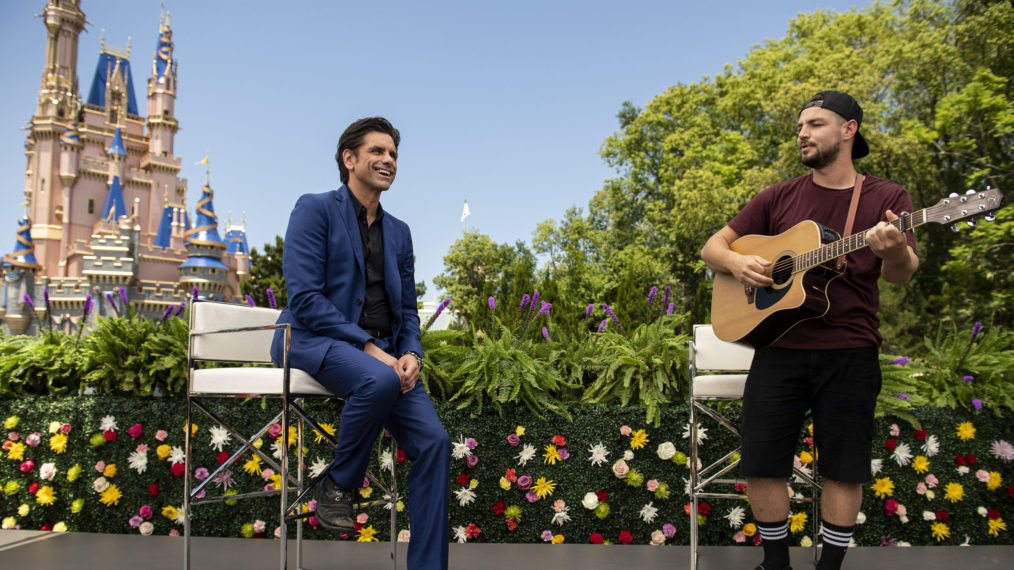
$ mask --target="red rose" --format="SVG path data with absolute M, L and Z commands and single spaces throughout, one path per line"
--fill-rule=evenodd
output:
M 466 473 L 461 473 L 457 476 L 456 480 L 458 484 L 462 486 L 466 486 L 469 482 L 469 477 Z
M 116 430 L 107 430 L 102 433 L 107 442 L 108 441 L 115 441 L 117 437 L 118 434 L 117 434 Z
M 1007 488 L 1009 496 L 1013 498 L 1014 498 L 1014 484 L 1008 485 L 1008 488 Z
M 561 447 L 566 445 L 566 440 L 564 436 L 558 434 L 553 436 L 552 441 L 553 444 Z
M 593 544 L 602 544 L 604 540 L 602 535 L 597 532 L 590 534 L 589 542 Z
M 142 424 L 138 423 L 128 429 L 128 433 L 131 437 L 131 438 L 135 440 L 142 435 Z
M 512 468 L 508 468 L 505 472 L 505 477 L 508 481 L 513 483 L 517 481 L 516 469 Z
M 30 484 L 28 488 L 28 492 L 32 495 L 36 495 L 37 492 L 40 486 L 38 482 L 34 482 Z
M 505 505 L 502 501 L 498 501 L 492 508 L 493 512 L 497 515 L 502 515 L 505 510 Z
M 362 530 L 363 526 L 361 523 L 357 522 L 355 523 L 354 524 L 354 528 L 356 532 L 358 532 Z
M 758 533 L 752 537 L 754 546 L 758 546 L 763 542 L 759 533 Z
M 941 522 L 947 522 L 949 517 L 948 513 L 944 510 L 940 510 L 935 513 L 936 519 Z
M 35 462 L 31 459 L 27 459 L 19 465 L 19 470 L 24 473 L 30 473 L 34 470 Z
M 149 486 L 149 494 L 152 496 L 156 496 L 158 495 L 160 491 L 159 485 L 158 483 L 154 483 Z
M 467 538 L 472 539 L 476 538 L 481 532 L 480 528 L 476 524 L 472 523 L 466 527 L 465 531 Z
M 518 526 L 518 522 L 516 520 L 512 519 L 508 519 L 507 521 L 506 519 L 506 524 L 509 530 L 511 531 L 515 530 Z
M 710 512 L 710 506 L 705 502 L 700 502 L 698 505 L 698 514 L 707 516 Z
M 403 449 L 398 449 L 396 455 L 396 459 L 397 463 L 400 463 L 405 461 L 406 457 L 405 453 Z
M 892 438 L 888 438 L 884 443 L 884 447 L 888 449 L 889 450 L 894 451 L 897 446 L 897 445 L 896 441 Z
M 40 527 L 41 532 L 42 531 L 52 531 L 52 525 L 48 523 L 44 524 Z
M 170 470 L 174 476 L 179 477 L 185 472 L 186 468 L 183 463 L 177 463 L 171 465 Z
M 990 519 L 999 519 L 1001 515 L 999 511 L 996 509 L 989 509 L 987 516 Z
M 747 484 L 745 483 L 734 483 L 734 488 L 736 492 L 742 492 L 746 490 L 747 488 Z
M 229 456 L 230 456 L 228 452 L 223 451 L 219 453 L 218 453 L 216 457 L 216 460 L 219 465 L 223 464 L 228 460 Z
M 964 456 L 958 455 L 955 459 L 955 465 L 959 467 L 964 466 L 966 463 Z
M 608 501 L 608 494 L 605 490 L 601 490 L 595 493 L 600 503 L 604 503 Z
M 630 532 L 624 530 L 619 533 L 618 540 L 621 543 L 626 545 L 631 543 L 634 540 Z
M 970 466 L 975 466 L 976 464 L 976 459 L 974 455 L 970 453 L 969 453 L 965 455 L 965 459 L 966 463 Z
M 254 533 L 251 538 L 256 539 L 263 539 L 265 538 L 265 534 L 263 533 Z
M 898 508 L 898 504 L 897 500 L 893 499 L 889 499 L 885 501 L 884 506 L 885 514 L 888 516 L 893 516 Z
M 926 440 L 928 435 L 926 431 L 921 429 L 914 432 L 914 436 L 917 441 L 924 441 Z

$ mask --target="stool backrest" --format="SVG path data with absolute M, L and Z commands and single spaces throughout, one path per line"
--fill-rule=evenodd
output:
M 691 364 L 697 371 L 726 372 L 745 371 L 750 369 L 754 351 L 752 347 L 744 344 L 723 341 L 716 336 L 711 324 L 697 324 L 693 326 L 694 360 Z
M 270 363 L 270 349 L 275 329 L 209 334 L 192 334 L 198 332 L 215 329 L 234 329 L 274 325 L 281 311 L 274 309 L 208 301 L 198 301 L 191 304 L 190 311 L 190 339 L 189 354 L 192 359 L 222 361 Z

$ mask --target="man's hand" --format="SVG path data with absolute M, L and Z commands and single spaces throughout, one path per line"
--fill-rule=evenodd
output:
M 375 358 L 391 368 L 397 373 L 401 381 L 403 394 L 406 380 L 401 362 L 383 350 L 376 346 L 374 342 L 370 339 L 364 346 L 363 352 Z
M 900 230 L 887 222 L 882 221 L 866 232 L 865 238 L 872 251 L 880 258 L 889 262 L 894 262 L 907 259 L 907 240 Z M 885 212 L 888 221 L 894 221 L 899 218 L 890 209 Z
M 416 357 L 409 353 L 405 353 L 398 359 L 397 363 L 399 367 L 399 374 L 401 378 L 402 394 L 406 393 L 412 390 L 416 384 L 420 373 L 418 361 Z
M 735 254 L 730 261 L 732 262 L 730 268 L 732 276 L 738 281 L 746 286 L 756 288 L 762 288 L 772 285 L 773 281 L 768 272 L 771 262 L 759 256 L 753 255 L 745 255 Z

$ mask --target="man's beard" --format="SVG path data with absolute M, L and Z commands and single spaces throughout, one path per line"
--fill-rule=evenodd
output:
M 810 155 L 801 155 L 801 162 L 806 166 L 815 169 L 823 168 L 830 165 L 836 161 L 841 149 L 841 140 L 837 141 L 829 148 L 822 150 L 818 147 L 814 147 L 815 152 Z

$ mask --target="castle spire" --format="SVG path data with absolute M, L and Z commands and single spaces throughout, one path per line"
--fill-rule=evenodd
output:
M 13 252 L 5 255 L 3 265 L 28 269 L 41 269 L 34 254 L 34 244 L 30 235 L 31 223 L 27 215 L 27 202 L 26 205 L 26 214 L 19 222 L 19 226 L 16 237 L 16 244 Z
M 41 15 L 48 31 L 45 67 L 42 76 L 36 113 L 37 117 L 54 117 L 58 119 L 75 117 L 81 105 L 78 93 L 78 80 L 76 74 L 79 36 L 84 27 L 86 17 L 80 9 L 78 0 L 66 2 L 49 2 Z

